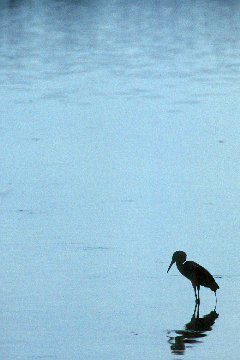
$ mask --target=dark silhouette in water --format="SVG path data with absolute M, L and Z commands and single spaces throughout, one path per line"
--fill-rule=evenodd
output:
M 167 271 L 168 272 L 173 264 L 176 262 L 176 265 L 181 274 L 188 278 L 191 282 L 194 290 L 195 295 L 196 303 L 200 304 L 200 299 L 199 294 L 200 286 L 203 286 L 209 288 L 214 292 L 216 298 L 216 292 L 219 287 L 212 275 L 205 268 L 198 264 L 192 261 L 186 261 L 187 256 L 185 252 L 181 251 L 177 251 L 173 254 L 171 263 Z M 198 295 L 197 297 L 196 289 L 197 288 Z M 216 300 L 217 302 L 217 297 Z
M 172 336 L 168 335 L 169 339 L 168 342 L 169 342 L 172 353 L 178 355 L 183 355 L 186 348 L 191 347 L 195 344 L 202 343 L 201 339 L 207 336 L 206 332 L 212 331 L 212 327 L 219 315 L 217 314 L 215 309 L 208 314 L 200 318 L 199 315 L 199 304 L 196 303 L 193 315 L 190 322 L 185 325 L 184 330 L 176 330 L 174 331 L 177 336 Z

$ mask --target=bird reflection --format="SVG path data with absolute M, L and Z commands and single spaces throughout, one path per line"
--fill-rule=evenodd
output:
M 202 343 L 202 338 L 207 337 L 207 332 L 212 330 L 212 327 L 219 315 L 216 311 L 216 308 L 208 314 L 202 317 L 199 317 L 199 304 L 196 304 L 193 315 L 190 322 L 185 325 L 184 330 L 176 330 L 173 332 L 177 335 L 173 336 L 171 335 L 172 331 L 168 334 L 169 339 L 168 341 L 170 345 L 171 352 L 176 355 L 183 355 L 186 349 L 191 347 L 198 343 Z

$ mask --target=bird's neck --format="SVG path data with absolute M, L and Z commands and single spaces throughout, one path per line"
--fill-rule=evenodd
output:
M 183 269 L 184 263 L 180 262 L 176 262 L 176 265 L 178 269 L 180 272 L 181 274 Z

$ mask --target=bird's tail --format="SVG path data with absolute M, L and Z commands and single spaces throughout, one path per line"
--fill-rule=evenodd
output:
M 211 285 L 211 290 L 215 292 L 217 291 L 218 288 L 219 290 L 219 285 L 217 284 L 215 280 L 214 281 Z

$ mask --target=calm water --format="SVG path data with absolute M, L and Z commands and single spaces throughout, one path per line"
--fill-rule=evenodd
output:
M 227 359 L 237 359 L 239 355 L 240 268 L 239 264 L 240 140 L 240 5 L 238 1 L 130 1 L 125 0 L 103 1 L 33 1 L 0 1 L 0 144 L 1 148 L 0 207 L 1 262 L 0 269 L 1 296 L 0 301 L 0 356 L 5 360 L 48 359 L 73 360 L 92 360 Z M 200 309 L 194 309 L 194 295 L 190 282 L 179 275 L 176 267 L 166 274 L 174 250 L 185 250 L 190 258 L 207 267 L 216 277 L 220 287 L 216 310 L 214 293 L 203 288 Z

